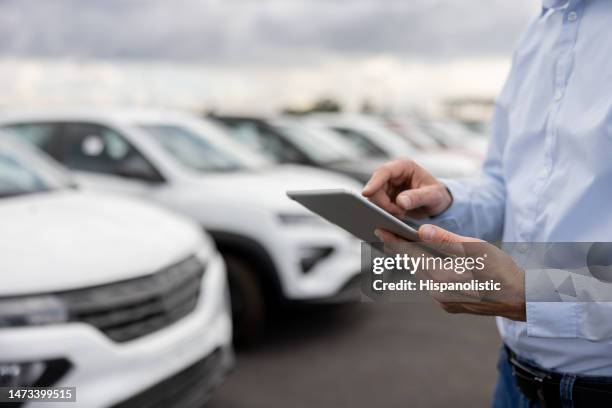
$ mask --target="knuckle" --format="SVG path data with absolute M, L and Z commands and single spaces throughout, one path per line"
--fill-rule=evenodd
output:
M 453 242 L 452 238 L 450 234 L 446 232 L 439 232 L 439 241 L 444 244 L 450 244 Z
M 409 190 L 407 194 L 409 197 L 414 207 L 418 207 L 422 205 L 423 201 L 423 193 L 417 190 Z
M 442 201 L 443 197 L 443 191 L 439 188 L 434 188 L 431 192 L 432 200 L 434 200 L 436 202 Z
M 375 174 L 378 174 L 385 175 L 389 174 L 392 167 L 392 162 L 388 162 L 381 165 L 376 169 Z
M 405 157 L 402 158 L 397 160 L 402 166 L 406 167 L 410 167 L 415 165 L 416 164 L 412 159 Z

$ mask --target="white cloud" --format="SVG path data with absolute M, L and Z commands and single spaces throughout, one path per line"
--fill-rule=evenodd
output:
M 224 111 L 251 113 L 273 113 L 284 107 L 305 105 L 323 96 L 333 97 L 350 109 L 357 109 L 367 99 L 378 107 L 400 110 L 417 106 L 433 106 L 444 98 L 462 96 L 493 97 L 500 89 L 509 66 L 507 58 L 471 58 L 444 62 L 408 61 L 390 57 L 372 57 L 367 58 L 335 58 L 321 63 L 276 67 L 264 66 L 256 67 L 232 66 L 220 67 L 190 64 L 160 63 L 93 62 L 8 59 L 0 60 L 0 107 L 64 105 L 117 105 L 148 106 L 194 110 L 217 109 Z
M 193 109 L 219 108 L 225 110 L 271 112 L 290 104 L 305 104 L 322 96 L 336 97 L 351 108 L 356 108 L 367 98 L 379 106 L 400 108 L 412 105 L 426 105 L 450 96 L 494 96 L 501 86 L 508 67 L 508 58 L 519 34 L 539 8 L 539 0 L 55 0 L 0 0 L 0 106 L 64 104 L 110 104 L 147 105 Z
M 266 60 L 279 61 L 323 54 L 397 54 L 402 56 L 451 57 L 507 54 L 520 32 L 537 9 L 540 0 L 171 0 L 56 0 L 50 1 L 28 0 L 2 0 L 0 4 L 0 53 L 7 55 L 36 56 L 61 56 L 107 58 L 138 58 L 219 62 Z

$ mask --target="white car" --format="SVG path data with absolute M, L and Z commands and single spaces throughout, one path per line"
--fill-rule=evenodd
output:
M 271 123 L 281 132 L 296 142 L 305 145 L 316 145 L 321 150 L 325 150 L 328 156 L 334 155 L 336 159 L 326 164 L 320 163 L 331 170 L 345 174 L 359 181 L 364 184 L 368 182 L 375 171 L 389 160 L 389 159 L 367 149 L 363 145 L 355 144 L 345 138 L 339 133 L 319 123 L 313 121 L 282 118 Z
M 253 152 L 266 157 L 276 163 L 282 164 L 291 163 L 325 169 L 346 175 L 364 184 L 368 181 L 376 168 L 382 164 L 380 159 L 370 160 L 362 156 L 361 150 L 345 140 L 333 131 L 323 126 L 310 126 L 310 123 L 294 119 L 270 120 L 257 117 L 239 116 L 222 116 L 216 115 L 209 117 L 211 121 L 222 126 L 235 141 Z
M 266 315 L 277 299 L 296 301 L 337 301 L 356 297 L 360 267 L 360 243 L 347 233 L 321 220 L 285 196 L 289 189 L 336 188 L 360 189 L 360 185 L 351 179 L 322 170 L 292 166 L 272 166 L 266 161 L 243 151 L 222 130 L 211 124 L 188 115 L 169 112 L 128 111 L 63 110 L 65 111 L 5 114 L 0 117 L 0 126 L 32 142 L 75 171 L 81 185 L 142 197 L 146 201 L 155 202 L 189 216 L 210 232 L 227 263 L 235 322 L 235 337 L 245 340 L 255 338 L 260 331 Z
M 391 130 L 378 118 L 364 115 L 342 114 L 311 114 L 308 119 L 324 125 L 340 134 L 348 141 L 361 148 L 366 157 L 380 157 L 391 159 L 402 157 L 410 158 L 431 172 L 434 176 L 442 178 L 463 177 L 472 175 L 477 172 L 480 166 L 479 160 L 469 158 L 462 155 L 444 151 L 422 151 L 409 141 Z
M 72 186 L 65 172 L 30 146 L 3 136 L 0 140 L 0 269 L 3 275 L 0 290 L 0 387 L 76 387 L 76 403 L 26 403 L 28 407 L 182 406 L 186 402 L 205 403 L 233 363 L 231 320 L 224 262 L 211 241 L 194 223 L 158 208 L 129 199 L 79 191 Z
M 423 131 L 423 130 L 419 125 L 421 119 L 413 115 L 404 116 L 394 115 L 389 116 L 385 116 L 383 120 L 386 126 L 394 132 L 409 140 L 413 144 L 423 150 L 430 151 L 444 148 L 446 147 L 431 135 Z
M 458 123 L 450 120 L 419 120 L 416 126 L 423 132 L 429 135 L 440 143 L 444 147 L 468 154 L 483 159 L 488 148 L 488 140 L 477 133 Z

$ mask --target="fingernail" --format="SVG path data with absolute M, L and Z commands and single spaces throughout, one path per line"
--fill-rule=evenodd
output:
M 411 205 L 411 201 L 409 197 L 405 195 L 403 196 L 399 196 L 397 200 L 399 205 L 403 208 L 405 209 L 409 209 Z
M 429 241 L 433 240 L 434 236 L 435 238 L 436 231 L 435 227 L 434 227 L 430 225 L 426 225 L 421 228 L 422 235 L 424 240 Z
M 379 229 L 376 229 L 374 232 L 375 236 L 381 240 L 382 240 L 382 235 Z

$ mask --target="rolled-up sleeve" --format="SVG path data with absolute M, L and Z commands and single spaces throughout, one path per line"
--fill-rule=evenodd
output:
M 525 276 L 526 297 L 527 305 L 527 332 L 529 336 L 548 338 L 581 338 L 593 341 L 598 341 L 612 338 L 612 284 L 597 279 L 590 275 L 588 270 L 535 269 L 527 269 Z

